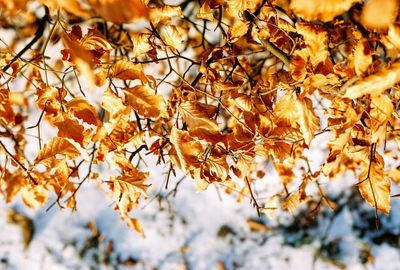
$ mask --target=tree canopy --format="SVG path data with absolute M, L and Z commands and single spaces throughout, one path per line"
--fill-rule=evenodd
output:
M 400 139 L 399 135 L 400 29 L 397 0 L 323 0 L 319 1 L 297 0 L 184 0 L 175 2 L 158 0 L 26 0 L 12 1 L 0 0 L 1 52 L 0 114 L 1 196 L 9 203 L 19 194 L 28 207 L 40 207 L 49 200 L 49 193 L 54 192 L 57 198 L 53 205 L 76 209 L 75 196 L 84 182 L 94 181 L 115 200 L 115 208 L 131 228 L 142 233 L 141 223 L 130 214 L 147 195 L 149 174 L 143 165 L 150 156 L 155 157 L 158 165 L 166 174 L 164 185 L 168 188 L 169 179 L 180 170 L 191 177 L 200 191 L 212 184 L 218 185 L 233 196 L 250 199 L 258 212 L 269 214 L 277 207 L 292 211 L 308 199 L 317 199 L 320 205 L 330 203 L 320 179 L 334 179 L 352 171 L 357 178 L 354 183 L 365 200 L 378 211 L 389 214 L 392 184 L 400 182 L 399 157 Z M 281 178 L 282 189 L 270 198 L 258 198 L 254 188 L 258 181 L 268 181 L 264 176 L 267 162 Z M 319 159 L 310 154 L 315 146 L 323 149 L 321 162 L 314 164 Z M 317 184 L 318 192 L 311 194 L 306 188 L 311 184 Z

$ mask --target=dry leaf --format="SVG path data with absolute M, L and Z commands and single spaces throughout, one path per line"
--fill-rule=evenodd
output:
M 365 78 L 364 78 L 348 88 L 347 89 L 344 97 L 352 99 L 358 98 L 363 96 L 369 94 L 379 95 L 380 94 L 391 87 L 400 82 L 400 62 L 395 62 L 388 68 L 380 71 Z
M 136 110 L 139 115 L 150 118 L 168 117 L 166 105 L 164 99 L 162 95 L 156 94 L 154 90 L 147 86 L 139 85 L 132 88 L 125 88 L 124 92 L 126 96 L 127 103 L 135 110 Z
M 360 2 L 360 0 L 321 0 L 317 1 L 301 0 L 292 0 L 290 4 L 290 8 L 292 9 L 295 14 L 309 21 L 318 19 L 322 21 L 328 21 L 332 20 L 336 16 L 340 15 L 350 9 L 355 3 Z
M 362 196 L 370 205 L 388 215 L 390 210 L 390 181 L 386 178 L 383 170 L 384 164 L 383 158 L 377 153 L 375 155 L 375 160 L 371 160 L 371 166 L 365 166 L 365 168 L 359 179 L 360 180 L 359 189 Z

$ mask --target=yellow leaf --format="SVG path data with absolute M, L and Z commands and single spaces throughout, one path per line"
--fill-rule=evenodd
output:
M 390 170 L 386 173 L 387 177 L 388 177 L 393 181 L 398 184 L 400 184 L 400 168 L 395 168 Z
M 177 50 L 181 47 L 184 41 L 182 30 L 182 29 L 176 26 L 172 25 L 163 25 L 160 30 L 160 34 L 161 38 L 167 46 L 169 46 Z
M 76 119 L 72 117 L 68 114 L 64 112 L 63 112 L 61 113 L 60 113 L 52 120 L 54 125 L 58 128 L 58 133 L 56 134 L 60 137 L 68 138 L 72 139 L 77 142 L 82 146 L 83 146 L 84 138 L 85 138 L 84 133 L 84 128 Z
M 354 56 L 354 65 L 355 71 L 357 75 L 362 75 L 368 68 L 372 63 L 372 59 L 371 50 L 367 41 L 361 40 L 359 40 L 356 45 L 353 52 Z
M 164 117 L 168 117 L 167 108 L 164 99 L 162 95 L 156 94 L 154 90 L 147 86 L 139 85 L 132 88 L 125 88 L 124 91 L 128 103 L 133 109 L 137 111 L 138 114 L 144 117 L 155 118 Z
M 47 201 L 49 197 L 48 190 L 44 187 L 40 185 L 33 186 L 35 187 L 26 186 L 22 188 L 21 196 L 23 201 L 28 207 L 32 208 L 37 209 L 44 205 Z
M 149 40 L 150 34 L 142 33 L 135 33 L 131 35 L 131 39 L 133 46 L 133 57 L 135 58 L 139 56 L 144 54 L 153 49 L 154 48 L 150 45 Z
M 366 28 L 374 30 L 387 30 L 389 26 L 393 25 L 397 16 L 398 12 L 398 0 L 369 0 L 364 4 L 361 16 L 361 22 Z
M 228 38 L 229 42 L 233 43 L 237 41 L 240 37 L 244 36 L 247 32 L 249 27 L 249 22 L 244 22 L 240 20 L 237 20 L 229 29 L 228 34 Z
M 300 126 L 300 130 L 303 134 L 305 142 L 308 146 L 310 145 L 311 141 L 314 137 L 314 133 L 320 128 L 319 119 L 315 114 L 313 109 L 311 100 L 307 98 L 301 98 L 303 99 L 298 99 L 296 103 L 298 116 L 298 120 L 297 121 Z
M 291 0 L 290 7 L 296 15 L 302 17 L 306 20 L 316 20 L 318 19 L 322 21 L 328 21 L 332 20 L 336 16 L 340 15 L 350 9 L 355 3 L 360 2 L 360 0 L 321 0 L 317 1 L 309 0 Z
M 101 106 L 106 112 L 107 120 L 113 122 L 118 121 L 120 114 L 120 112 L 126 109 L 126 107 L 123 103 L 122 99 L 118 96 L 109 88 L 103 93 L 102 98 Z
M 83 120 L 84 121 L 89 124 L 96 125 L 98 125 L 100 121 L 97 117 L 97 112 L 94 106 L 90 104 L 89 104 L 87 100 L 81 97 L 75 97 L 66 104 L 66 108 L 76 117 Z
M 211 21 L 212 23 L 215 19 L 209 5 L 205 0 L 203 4 L 201 7 L 198 12 L 197 17 L 197 18 Z
M 141 223 L 138 219 L 134 218 L 128 218 L 127 222 L 128 226 L 129 227 L 135 231 L 139 233 L 142 238 L 145 238 L 145 236 L 142 224 Z
M 143 4 L 141 0 L 88 0 L 88 2 L 93 8 L 96 12 L 106 20 L 119 24 L 128 23 L 136 19 L 144 18 L 148 18 L 149 9 Z
M 199 157 L 203 152 L 203 148 L 201 144 L 189 135 L 188 131 L 183 131 L 176 129 L 178 128 L 173 127 L 171 131 L 170 140 L 176 151 L 180 164 L 176 164 L 185 169 L 195 168 L 199 168 L 200 164 Z
M 49 142 L 45 144 L 43 148 L 39 151 L 37 156 L 35 160 L 35 164 L 41 163 L 46 165 L 50 165 L 51 159 L 55 158 L 57 154 L 63 155 L 70 158 L 75 158 L 81 156 L 88 159 L 88 157 L 84 150 L 76 143 L 70 139 L 66 138 L 58 137 L 53 137 Z
M 15 115 L 10 103 L 9 98 L 9 91 L 5 89 L 0 89 L 0 123 L 6 125 L 8 125 L 14 122 L 14 119 Z
M 297 32 L 304 37 L 304 40 L 307 46 L 308 54 L 311 64 L 315 67 L 320 63 L 325 61 L 329 56 L 330 54 L 328 50 L 328 34 L 324 31 L 323 27 L 314 24 L 302 22 L 296 23 Z
M 386 125 L 390 119 L 392 113 L 394 109 L 391 99 L 386 95 L 383 94 L 378 96 L 374 95 L 371 96 L 371 108 L 370 112 L 371 130 L 372 135 L 371 140 L 372 143 L 376 143 L 381 138 L 385 138 L 386 129 Z
M 288 92 L 281 99 L 277 104 L 274 111 L 278 119 L 282 119 L 288 122 L 292 127 L 296 127 L 296 122 L 299 126 L 299 128 L 303 135 L 306 144 L 309 145 L 314 136 L 314 134 L 320 127 L 319 122 L 319 118 L 315 114 L 312 107 L 312 103 L 310 99 L 306 98 L 296 97 L 292 93 Z
M 362 196 L 370 205 L 388 215 L 390 211 L 390 181 L 386 178 L 383 170 L 384 164 L 383 158 L 377 153 L 375 153 L 375 159 L 371 161 L 371 166 L 366 166 L 364 170 L 359 179 L 361 183 L 359 185 L 359 190 Z
M 119 60 L 113 67 L 111 72 L 111 76 L 119 79 L 126 80 L 133 80 L 138 79 L 145 83 L 147 82 L 147 79 L 140 64 L 134 64 L 130 61 L 126 60 Z
M 68 51 L 63 54 L 69 53 L 68 59 L 65 59 L 66 56 L 64 56 L 64 59 L 69 61 L 73 63 L 82 74 L 88 82 L 90 87 L 93 87 L 95 84 L 95 77 L 93 72 L 94 68 L 94 62 L 93 55 L 90 51 L 85 48 L 77 41 L 71 39 L 68 35 L 64 34 L 62 37 L 63 42 Z
M 389 68 L 382 70 L 363 79 L 348 88 L 347 89 L 344 97 L 352 99 L 358 98 L 368 94 L 373 94 L 378 95 L 384 91 L 390 88 L 399 82 L 400 82 L 400 62 L 396 62 L 389 67 Z
M 181 103 L 179 107 L 179 112 L 184 122 L 188 125 L 189 129 L 195 129 L 200 127 L 212 131 L 218 131 L 218 127 L 217 123 L 213 118 L 218 108 L 212 105 L 195 102 L 186 101 Z
M 164 24 L 170 20 L 171 18 L 176 17 L 183 18 L 183 14 L 180 6 L 172 6 L 164 5 L 166 6 L 158 7 L 154 7 L 150 9 L 149 17 L 154 26 L 156 26 L 160 23 Z

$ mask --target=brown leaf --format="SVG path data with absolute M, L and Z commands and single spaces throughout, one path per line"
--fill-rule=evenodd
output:
M 389 26 L 393 25 L 397 16 L 398 12 L 398 0 L 368 0 L 364 5 L 362 11 L 361 17 L 361 21 L 364 26 L 369 29 L 376 30 L 387 30 Z
M 76 143 L 70 139 L 66 138 L 58 137 L 53 137 L 49 142 L 45 144 L 43 148 L 39 151 L 37 156 L 35 159 L 35 164 L 41 163 L 50 166 L 51 159 L 55 158 L 57 154 L 63 155 L 69 158 L 75 158 L 79 156 L 86 158 L 88 158 L 87 155 L 81 147 Z
M 66 107 L 70 113 L 71 113 L 76 117 L 83 120 L 84 121 L 89 124 L 95 125 L 99 125 L 100 121 L 97 117 L 97 112 L 94 106 L 90 104 L 89 104 L 87 100 L 81 97 L 75 97 L 66 104 Z
M 378 142 L 380 138 L 384 138 L 386 133 L 386 125 L 390 119 L 393 111 L 394 107 L 390 98 L 387 95 L 384 94 L 380 95 L 371 95 L 371 108 L 370 112 L 371 130 L 372 135 L 371 138 L 371 142 L 374 143 Z
M 112 77 L 124 80 L 133 80 L 138 79 L 142 81 L 143 83 L 147 83 L 147 79 L 140 64 L 134 64 L 130 61 L 124 60 L 120 60 L 116 62 L 116 63 L 113 67 L 111 73 L 111 77 Z
M 371 161 L 371 166 L 365 166 L 365 168 L 359 179 L 361 183 L 359 185 L 359 190 L 363 198 L 372 206 L 388 215 L 390 211 L 390 181 L 386 178 L 383 170 L 384 164 L 383 158 L 377 153 L 375 153 L 375 159 Z
M 143 18 L 148 18 L 149 9 L 145 6 L 141 0 L 88 0 L 88 2 L 96 12 L 106 20 L 112 22 L 119 24 L 132 22 L 133 20 Z
M 330 21 L 335 17 L 345 12 L 351 8 L 355 3 L 360 2 L 360 0 L 321 0 L 317 1 L 301 0 L 294 0 L 290 2 L 290 7 L 296 15 L 300 16 L 309 21 L 318 19 L 322 21 Z
M 165 24 L 175 17 L 183 18 L 183 14 L 180 6 L 174 6 L 164 5 L 166 6 L 158 7 L 152 7 L 149 14 L 150 20 L 153 24 L 155 26 L 156 26 L 160 23 Z
M 0 89 L 0 123 L 7 125 L 12 124 L 14 121 L 15 114 L 11 106 L 9 99 L 9 91 L 5 89 Z
M 395 62 L 388 68 L 380 71 L 365 78 L 364 78 L 348 88 L 345 93 L 344 97 L 352 99 L 358 98 L 368 94 L 373 94 L 378 95 L 382 93 L 382 92 L 400 82 L 400 62 Z
M 180 167 L 188 170 L 192 168 L 199 168 L 200 164 L 199 157 L 203 152 L 203 148 L 201 144 L 189 135 L 187 131 L 178 130 L 177 128 L 173 127 L 171 131 L 170 137 L 170 141 L 174 147 L 176 151 L 179 160 L 179 164 L 176 164 Z
M 124 92 L 126 96 L 127 103 L 135 110 L 136 110 L 138 114 L 144 117 L 151 118 L 168 117 L 166 105 L 164 99 L 162 95 L 156 94 L 154 90 L 148 86 L 140 85 L 130 88 L 125 88 Z

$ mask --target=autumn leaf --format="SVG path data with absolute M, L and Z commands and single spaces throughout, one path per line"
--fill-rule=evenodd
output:
M 179 167 L 187 169 L 196 168 L 200 168 L 199 157 L 203 151 L 203 148 L 201 144 L 189 135 L 187 131 L 178 130 L 174 126 L 171 131 L 170 140 L 171 143 L 174 147 L 176 151 L 178 158 L 179 164 L 177 164 Z
M 99 125 L 100 121 L 97 116 L 97 112 L 94 106 L 90 104 L 89 104 L 87 100 L 81 97 L 75 97 L 66 104 L 66 107 L 70 113 L 74 115 L 76 117 L 83 120 L 84 121 L 89 124 L 95 125 Z
M 303 18 L 310 21 L 313 20 L 330 21 L 335 17 L 345 12 L 351 8 L 355 3 L 360 2 L 360 0 L 322 0 L 318 1 L 298 0 L 294 0 L 290 2 L 290 7 L 294 13 Z
M 1 123 L 6 125 L 10 124 L 15 121 L 14 120 L 15 115 L 10 103 L 9 98 L 9 91 L 5 89 L 0 89 L 0 121 Z
M 57 137 L 53 137 L 49 142 L 45 144 L 43 148 L 39 152 L 35 159 L 35 164 L 41 163 L 49 166 L 51 161 L 51 160 L 55 158 L 57 154 L 63 155 L 69 158 L 75 158 L 79 156 L 88 159 L 88 157 L 84 150 L 77 143 L 72 140 L 67 138 Z
M 124 88 L 124 92 L 126 96 L 126 100 L 129 105 L 135 110 L 136 110 L 138 114 L 144 117 L 155 118 L 164 117 L 168 117 L 166 105 L 164 99 L 162 95 L 156 94 L 154 90 L 148 86 L 139 85 L 131 88 Z
M 170 20 L 175 17 L 183 18 L 183 14 L 180 6 L 174 6 L 164 5 L 166 6 L 158 7 L 152 7 L 149 13 L 150 21 L 154 24 L 152 25 L 156 26 L 161 23 L 161 24 L 165 24 Z
M 371 162 L 371 166 L 366 166 L 359 178 L 360 182 L 359 186 L 359 190 L 362 196 L 370 205 L 386 214 L 389 214 L 390 208 L 390 182 L 385 176 L 383 168 L 384 164 L 383 158 L 377 153 L 375 153 L 375 158 L 369 162 Z
M 212 105 L 195 102 L 186 101 L 181 103 L 179 107 L 179 112 L 181 116 L 183 121 L 187 124 L 190 130 L 198 128 L 202 128 L 206 129 L 210 131 L 218 131 L 218 127 L 217 122 L 212 118 L 216 113 L 217 107 Z
M 378 96 L 374 95 L 371 96 L 371 111 L 370 109 L 371 133 L 372 133 L 371 140 L 372 143 L 377 143 L 380 138 L 384 138 L 386 131 L 386 125 L 390 119 L 392 113 L 394 109 L 391 99 L 386 95 L 383 94 Z
M 126 80 L 133 80 L 138 79 L 145 83 L 147 82 L 147 79 L 140 64 L 134 64 L 130 61 L 124 60 L 118 60 L 113 67 L 111 72 L 111 76 L 119 79 Z
M 153 48 L 149 41 L 149 37 L 152 35 L 145 33 L 135 33 L 131 35 L 131 39 L 133 47 L 133 57 L 135 58 L 145 54 L 146 53 L 152 50 Z
M 182 45 L 184 41 L 183 34 L 184 34 L 181 28 L 173 25 L 165 25 L 161 27 L 160 31 L 160 35 L 164 43 L 168 46 L 176 50 L 178 50 Z
M 149 9 L 145 6 L 141 0 L 88 0 L 88 2 L 96 12 L 106 20 L 119 24 L 131 22 L 136 19 L 144 18 L 148 18 Z
M 372 60 L 371 49 L 367 41 L 361 40 L 359 40 L 356 45 L 354 49 L 354 65 L 355 71 L 357 75 L 362 75 L 368 68 L 372 63 Z
M 388 68 L 380 71 L 367 77 L 360 80 L 346 90 L 344 97 L 352 99 L 358 98 L 368 94 L 373 94 L 378 95 L 382 93 L 382 92 L 400 82 L 400 62 L 395 62 Z
M 393 25 L 397 16 L 398 12 L 398 0 L 368 0 L 364 5 L 362 10 L 361 19 L 362 24 L 367 28 L 374 30 L 387 30 L 389 26 Z M 379 16 L 376 15 L 379 14 Z
M 314 137 L 314 133 L 320 128 L 319 122 L 319 118 L 315 114 L 312 107 L 312 103 L 310 99 L 306 98 L 296 98 L 292 93 L 288 92 L 277 104 L 275 108 L 275 112 L 278 118 L 279 119 L 283 119 L 289 122 L 291 126 L 298 124 L 299 128 L 303 135 L 306 144 L 310 145 L 311 141 Z
M 247 32 L 249 27 L 249 22 L 244 22 L 240 20 L 238 20 L 231 26 L 228 32 L 228 38 L 229 42 L 233 43 L 237 41 L 240 37 L 244 36 Z

